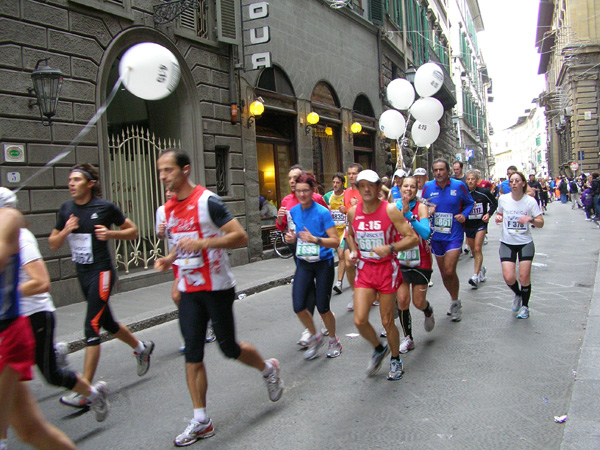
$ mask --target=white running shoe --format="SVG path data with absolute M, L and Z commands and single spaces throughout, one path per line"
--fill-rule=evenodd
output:
M 177 436 L 174 441 L 174 445 L 177 447 L 181 447 L 190 445 L 201 439 L 212 437 L 215 433 L 213 424 L 210 418 L 207 423 L 202 423 L 192 419 L 182 434 Z
M 108 400 L 108 389 L 107 385 L 104 381 L 100 381 L 95 383 L 93 387 L 98 391 L 98 395 L 95 399 L 91 401 L 90 408 L 95 413 L 95 417 L 97 422 L 103 422 L 106 418 L 108 414 L 110 406 Z
M 521 306 L 518 313 L 516 317 L 519 319 L 528 319 L 529 317 L 529 308 L 526 306 Z
M 519 295 L 515 294 L 513 299 L 512 306 L 512 311 L 516 313 L 519 311 L 522 305 L 522 297 Z
M 351 301 L 348 303 L 347 308 L 348 311 L 354 311 L 354 291 L 352 291 L 351 297 Z
M 434 284 L 433 280 L 430 280 L 428 284 L 428 287 L 433 287 L 434 285 Z
M 272 402 L 275 402 L 279 400 L 283 392 L 284 388 L 284 384 L 280 376 L 280 369 L 279 362 L 276 358 L 272 358 L 268 360 L 272 366 L 273 370 L 265 379 L 267 385 L 269 397 Z
M 327 357 L 330 358 L 335 358 L 339 356 L 340 356 L 343 347 L 338 337 L 337 339 L 336 337 L 336 341 L 330 341 L 328 345 Z
M 311 334 L 307 327 L 305 328 L 301 335 L 300 339 L 298 340 L 297 344 L 304 348 L 308 347 L 310 340 Z
M 451 316 L 451 321 L 456 322 L 457 322 L 461 321 L 462 315 L 462 307 L 461 302 L 462 301 L 458 300 L 456 301 L 452 301 L 451 304 L 449 311 L 449 315 Z
M 435 324 L 435 320 L 433 312 L 432 313 L 430 317 L 425 316 L 424 323 L 424 327 L 427 332 L 431 332 L 434 328 Z
M 478 275 L 474 274 L 469 280 L 468 283 L 473 287 L 471 288 L 475 290 L 478 289 L 479 285 L 479 280 Z
M 387 377 L 388 380 L 398 380 L 402 378 L 404 372 L 403 369 L 403 364 L 401 359 L 397 360 L 392 359 L 390 362 L 390 370 Z
M 381 352 L 377 352 L 377 350 L 374 350 L 370 359 L 366 372 L 367 376 L 374 376 L 379 370 L 381 366 L 383 359 L 388 355 L 390 351 L 388 345 L 385 345 Z
M 207 328 L 206 337 L 205 339 L 206 343 L 210 343 L 215 341 L 216 339 L 216 338 L 213 327 L 212 326 L 208 326 Z
M 318 351 L 323 344 L 324 339 L 322 333 L 311 337 L 309 346 L 304 355 L 304 359 L 309 360 L 315 359 L 318 355 Z
M 409 352 L 407 351 L 413 350 L 415 347 L 413 339 L 409 336 L 407 336 L 402 339 L 400 346 L 400 353 L 405 354 Z
M 478 276 L 480 282 L 484 282 L 487 280 L 486 275 L 487 269 L 486 267 L 482 265 Z
M 144 346 L 144 350 L 139 355 L 134 353 L 137 363 L 137 372 L 138 376 L 143 376 L 148 372 L 150 365 L 150 356 L 154 349 L 155 345 L 153 341 L 147 341 L 143 342 Z
M 88 406 L 92 403 L 88 398 L 74 392 L 71 393 L 60 398 L 60 402 L 68 406 L 79 408 L 83 408 Z
M 333 287 L 333 291 L 334 291 L 336 295 L 338 295 L 342 294 L 342 281 L 337 281 L 335 285 Z

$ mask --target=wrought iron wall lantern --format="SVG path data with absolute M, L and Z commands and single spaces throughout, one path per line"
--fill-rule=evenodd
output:
M 154 11 L 153 18 L 156 25 L 169 23 L 173 21 L 187 10 L 192 8 L 200 10 L 201 6 L 200 2 L 197 0 L 176 0 L 172 1 L 166 1 L 154 6 Z
M 38 101 L 30 100 L 29 107 L 31 108 L 38 104 L 43 126 L 50 126 L 52 123 L 52 117 L 55 116 L 58 103 L 59 94 L 63 83 L 63 73 L 58 69 L 51 68 L 47 65 L 49 58 L 38 60 L 35 69 L 31 75 L 33 86 L 27 89 L 30 93 L 35 92 Z M 46 66 L 39 67 L 42 62 L 45 62 Z
M 351 140 L 353 139 L 354 135 L 360 133 L 362 130 L 362 125 L 358 122 L 353 122 L 350 127 L 350 131 L 348 134 L 348 139 Z
M 412 84 L 414 84 L 416 74 L 416 70 L 414 66 L 409 66 L 405 73 L 405 77 L 407 81 L 408 81 Z
M 260 117 L 264 112 L 264 100 L 260 97 L 252 102 L 249 106 L 249 117 L 247 123 L 247 128 L 250 128 L 256 117 Z

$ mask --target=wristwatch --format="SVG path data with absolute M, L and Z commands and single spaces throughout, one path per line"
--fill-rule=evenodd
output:
M 389 244 L 389 248 L 392 254 L 395 254 L 396 252 L 395 248 L 394 248 L 393 244 Z

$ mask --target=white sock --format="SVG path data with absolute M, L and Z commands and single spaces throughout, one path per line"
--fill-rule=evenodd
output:
M 201 423 L 205 423 L 209 420 L 206 414 L 206 408 L 195 408 L 193 409 L 194 415 L 194 420 L 195 420 Z
M 272 373 L 274 368 L 270 361 L 266 360 L 265 363 L 265 368 L 262 372 L 263 377 L 267 377 L 268 376 Z
M 134 350 L 134 353 L 138 354 L 138 355 L 142 353 L 144 351 L 145 347 L 142 341 L 138 341 L 138 345 L 137 346 Z
M 99 394 L 98 390 L 94 387 L 92 385 L 90 389 L 91 393 L 88 397 L 89 400 L 93 401 Z
M 335 343 L 337 341 L 337 337 L 329 337 L 329 343 Z
M 0 439 L 0 450 L 7 450 L 8 448 L 7 439 Z

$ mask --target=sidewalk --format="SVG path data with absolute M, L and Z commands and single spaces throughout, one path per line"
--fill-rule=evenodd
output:
M 171 299 L 171 293 L 172 281 L 113 295 L 109 301 L 116 320 L 127 325 L 133 333 L 177 318 L 177 309 Z M 295 266 L 293 259 L 274 258 L 232 268 L 236 282 L 236 295 L 241 298 L 284 284 L 289 283 L 293 277 Z M 87 305 L 84 301 L 57 308 L 55 313 L 57 323 L 55 335 L 55 342 L 67 342 L 71 352 L 84 348 L 83 333 L 83 324 Z M 113 337 L 104 331 L 101 336 L 103 342 Z

